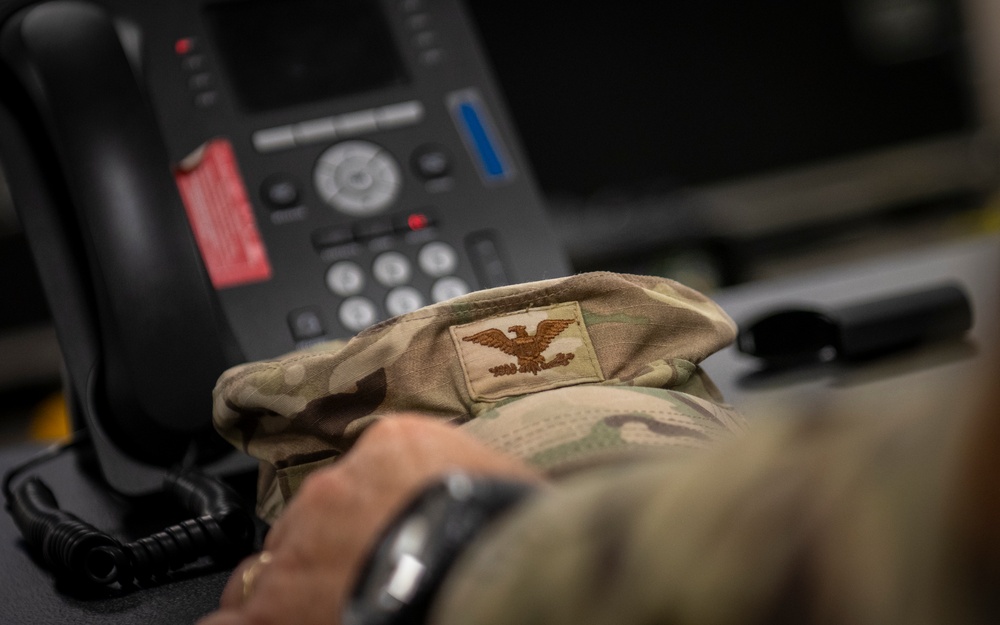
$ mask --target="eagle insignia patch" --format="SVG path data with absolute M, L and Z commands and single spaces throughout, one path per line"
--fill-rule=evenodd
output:
M 474 399 L 493 399 L 569 385 L 603 380 L 603 376 L 577 301 L 545 307 L 518 311 L 451 328 L 452 336 L 459 354 L 469 390 Z
M 567 364 L 574 358 L 574 354 L 556 353 L 549 362 L 541 355 L 556 337 L 571 324 L 576 323 L 575 319 L 547 319 L 538 323 L 533 335 L 528 335 L 525 325 L 516 325 L 508 327 L 508 332 L 516 334 L 513 340 L 496 328 L 487 329 L 470 336 L 463 337 L 462 341 L 467 341 L 494 348 L 517 358 L 517 364 L 507 364 L 488 369 L 495 376 L 530 372 L 536 376 L 541 370 Z

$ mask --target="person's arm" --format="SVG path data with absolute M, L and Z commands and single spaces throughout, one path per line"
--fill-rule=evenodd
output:
M 499 522 L 468 547 L 448 575 L 431 615 L 430 625 L 599 625 L 732 625 L 750 623 L 849 623 L 976 622 L 975 601 L 997 596 L 982 575 L 969 578 L 954 550 L 956 533 L 948 526 L 953 503 L 948 480 L 963 457 L 955 443 L 962 430 L 953 397 L 932 402 L 915 400 L 894 413 L 818 415 L 757 425 L 754 432 L 741 440 L 695 453 L 591 470 L 561 481 Z
M 841 418 L 820 415 L 759 426 L 751 436 L 710 449 L 594 468 L 560 479 L 504 516 L 471 543 L 448 573 L 433 604 L 428 625 L 619 624 L 728 624 L 766 622 L 830 623 L 979 622 L 963 611 L 974 604 L 957 593 L 984 589 L 967 583 L 968 566 L 955 559 L 950 479 L 963 459 L 954 437 L 968 433 L 958 426 L 953 396 L 942 396 L 935 402 L 918 397 L 906 411 Z M 202 625 L 249 623 L 338 623 L 353 584 L 381 531 L 403 506 L 435 478 L 456 469 L 479 475 L 538 481 L 540 476 L 518 460 L 493 451 L 460 430 L 426 419 L 398 416 L 372 428 L 342 460 L 310 477 L 266 539 L 269 564 L 240 566 L 225 591 L 220 610 Z
M 435 420 L 417 416 L 399 415 L 379 421 L 365 432 L 353 449 L 334 465 L 310 476 L 264 540 L 264 560 L 257 554 L 238 566 L 222 594 L 219 611 L 202 620 L 202 625 L 294 623 L 300 625 L 339 623 L 345 602 L 364 561 L 372 549 L 380 532 L 403 506 L 435 478 L 457 469 L 472 475 L 488 475 L 529 482 L 541 482 L 541 475 L 515 458 L 495 452 L 462 431 Z

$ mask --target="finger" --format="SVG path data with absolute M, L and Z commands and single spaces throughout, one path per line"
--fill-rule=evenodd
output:
M 243 607 L 242 611 L 251 623 L 282 625 L 289 622 L 298 625 L 329 625 L 339 621 L 338 616 L 342 608 L 342 599 L 329 589 L 344 585 L 335 572 L 325 569 L 313 567 L 284 568 L 280 571 L 268 570 L 269 575 L 263 576 Z
M 232 609 L 237 608 L 241 605 L 242 595 L 242 578 L 243 574 L 256 558 L 255 554 L 243 560 L 239 565 L 234 568 L 220 596 L 219 607 L 222 609 Z
M 375 477 L 396 475 L 411 482 L 426 482 L 443 473 L 455 470 L 463 470 L 476 474 L 492 474 L 530 481 L 542 481 L 543 475 L 519 459 L 491 448 L 461 429 L 437 419 L 411 413 L 400 413 L 380 420 L 367 429 L 341 463 L 347 468 L 356 468 L 364 475 L 372 474 L 371 465 L 377 461 L 388 470 L 375 473 Z
M 229 610 L 214 612 L 197 621 L 196 625 L 243 625 L 247 622 L 243 615 L 236 611 Z
M 338 533 L 330 531 L 331 524 L 335 524 L 341 515 L 350 512 L 352 508 L 350 501 L 354 494 L 352 486 L 343 479 L 343 472 L 338 465 L 316 472 L 307 478 L 280 518 L 273 524 L 264 541 L 264 550 L 279 551 L 285 548 L 290 541 L 312 541 L 322 536 L 339 537 Z M 319 550 L 310 550 L 315 554 Z
M 220 609 L 238 609 L 243 605 L 248 594 L 254 590 L 250 585 L 255 585 L 264 568 L 269 566 L 270 562 L 261 562 L 262 555 L 270 552 L 261 552 L 252 555 L 243 560 L 234 570 L 220 596 Z

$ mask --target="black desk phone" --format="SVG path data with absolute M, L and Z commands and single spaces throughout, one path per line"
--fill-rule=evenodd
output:
M 0 156 L 60 334 L 73 410 L 90 432 L 105 479 L 118 492 L 137 496 L 159 488 L 164 470 L 194 456 L 196 465 L 219 471 L 234 457 L 210 427 L 211 389 L 222 370 L 239 362 L 271 357 L 322 339 L 351 336 L 377 321 L 480 288 L 562 275 L 569 271 L 471 27 L 456 0 L 55 0 L 43 2 L 0 1 Z

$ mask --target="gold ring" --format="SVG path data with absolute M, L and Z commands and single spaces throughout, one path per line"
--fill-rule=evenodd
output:
M 257 556 L 256 560 L 245 569 L 242 575 L 243 591 L 243 601 L 246 602 L 252 593 L 258 576 L 263 567 L 272 561 L 272 556 L 270 552 L 262 551 Z

